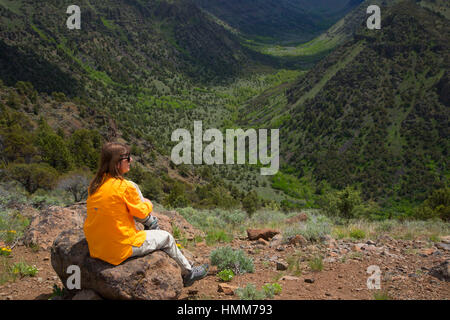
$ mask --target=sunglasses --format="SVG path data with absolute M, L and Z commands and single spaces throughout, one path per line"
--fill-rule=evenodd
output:
M 131 156 L 128 152 L 128 154 L 121 155 L 121 158 L 118 160 L 122 161 L 123 160 L 127 160 L 129 163 L 131 160 Z

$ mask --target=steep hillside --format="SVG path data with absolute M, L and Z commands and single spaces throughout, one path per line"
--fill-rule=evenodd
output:
M 148 83 L 155 78 L 164 81 L 169 77 L 183 74 L 197 80 L 219 80 L 241 72 L 243 66 L 249 64 L 249 54 L 231 34 L 205 16 L 195 4 L 188 0 L 178 1 L 102 1 L 94 0 L 77 2 L 81 9 L 81 30 L 68 30 L 66 26 L 66 4 L 59 1 L 19 1 L 1 0 L 0 5 L 0 25 L 2 78 L 6 84 L 11 85 L 20 80 L 32 80 L 35 87 L 42 91 L 62 91 L 68 94 L 74 94 L 80 91 L 76 89 L 82 82 L 84 87 L 92 80 L 99 80 L 104 83 L 121 87 L 130 85 L 148 87 Z M 49 79 L 45 83 L 41 83 L 43 79 Z
M 68 30 L 66 26 L 67 6 L 59 1 L 19 1 L 1 0 L 0 8 L 0 78 L 6 86 L 13 86 L 19 81 L 31 82 L 34 88 L 41 93 L 61 92 L 71 99 L 76 97 L 82 100 L 82 104 L 114 120 L 126 140 L 144 139 L 158 145 L 160 152 L 168 152 L 171 132 L 177 128 L 191 126 L 193 118 L 218 126 L 227 112 L 221 97 L 202 88 L 203 84 L 226 83 L 239 75 L 246 74 L 247 68 L 260 68 L 251 57 L 255 55 L 240 45 L 235 36 L 214 22 L 189 0 L 162 1 L 80 1 L 81 15 L 81 30 Z
M 450 36 L 449 21 L 441 15 L 423 8 L 412 1 L 403 1 L 390 8 L 383 8 L 382 29 L 370 31 L 363 27 L 356 33 L 355 38 L 335 51 L 290 87 L 282 86 L 261 96 L 247 106 L 247 116 L 242 123 L 265 127 L 281 127 L 281 154 L 286 162 L 295 166 L 300 177 L 311 168 L 317 181 L 325 180 L 335 187 L 341 188 L 347 185 L 360 185 L 366 197 L 380 200 L 397 199 L 422 200 L 433 189 L 448 184 L 449 116 L 449 42 Z
M 280 43 L 288 41 L 303 42 L 307 41 L 325 30 L 363 0 L 321 0 L 317 1 L 307 0 L 253 0 L 249 1 L 229 0 L 195 0 L 196 3 L 207 11 L 224 21 L 241 32 L 247 37 L 255 38 L 264 42 L 273 42 Z

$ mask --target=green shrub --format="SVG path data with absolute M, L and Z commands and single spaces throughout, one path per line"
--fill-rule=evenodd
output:
M 428 219 L 439 218 L 445 221 L 450 221 L 450 188 L 443 188 L 434 191 L 423 203 L 423 204 L 416 209 L 414 213 L 414 216 L 419 219 L 426 220 Z
M 6 246 L 7 247 L 0 247 L 0 256 L 10 256 L 12 249 L 10 247 Z
M 30 222 L 28 218 L 23 216 L 17 211 L 6 210 L 6 211 L 0 210 L 0 240 L 7 244 L 11 244 L 17 239 L 23 236 L 24 231 Z
M 178 239 L 182 237 L 182 233 L 181 231 L 175 223 L 173 223 L 171 224 L 172 228 L 172 233 L 174 238 L 177 239 Z
M 300 263 L 300 258 L 302 254 L 301 252 L 296 252 L 292 255 L 287 257 L 288 268 L 288 272 L 289 271 L 296 276 L 300 276 L 302 273 L 302 267 Z
M 327 195 L 325 200 L 326 204 L 324 209 L 327 214 L 331 216 L 340 216 L 348 219 L 352 218 L 356 216 L 355 209 L 362 204 L 362 201 L 360 191 L 354 189 L 350 187 L 348 187 L 343 190 L 334 192 Z
M 217 275 L 220 280 L 226 282 L 228 282 L 232 280 L 235 274 L 234 273 L 231 269 L 225 269 L 221 271 L 217 274 Z
M 246 218 L 246 214 L 241 211 L 237 210 L 233 211 L 229 211 L 217 208 L 213 210 L 198 210 L 191 207 L 187 207 L 178 209 L 178 212 L 191 224 L 195 227 L 207 232 L 218 230 L 226 230 L 237 225 L 242 225 Z
M 79 129 L 74 132 L 69 139 L 68 143 L 68 147 L 73 156 L 76 167 L 84 167 L 86 166 L 93 171 L 97 170 L 100 157 L 100 150 L 102 145 L 103 139 L 99 132 L 95 130 Z
M 19 276 L 22 277 L 28 276 L 33 277 L 37 274 L 38 271 L 35 265 L 32 266 L 24 262 L 17 262 L 11 266 L 9 272 L 15 277 Z
M 51 300 L 56 297 L 64 297 L 66 293 L 66 288 L 63 287 L 61 288 L 55 284 L 54 283 L 52 293 L 48 300 Z
M 13 179 L 21 183 L 26 190 L 30 193 L 33 193 L 40 188 L 47 190 L 51 189 L 55 186 L 58 175 L 57 170 L 45 163 L 37 164 L 38 163 L 28 164 L 18 164 L 14 163 L 9 165 L 7 169 L 9 176 Z
M 250 283 L 244 288 L 237 288 L 235 292 L 239 299 L 244 300 L 262 300 L 266 298 L 265 292 L 262 290 L 257 290 L 255 285 Z
M 185 185 L 179 182 L 175 182 L 170 193 L 166 199 L 165 200 L 165 204 L 169 207 L 174 208 L 178 208 L 187 207 L 190 203 L 189 199 L 188 199 L 186 194 Z
M 390 232 L 395 226 L 397 222 L 392 220 L 386 220 L 378 223 L 376 229 L 377 232 Z
M 142 184 L 142 192 L 144 196 L 145 197 L 152 200 L 153 201 L 160 202 L 163 198 L 164 193 L 162 189 L 162 184 L 160 179 L 156 177 L 150 176 L 152 177 L 146 176 L 143 181 Z
M 231 242 L 233 238 L 223 230 L 214 230 L 208 232 L 205 240 L 206 240 L 207 245 L 213 245 L 218 242 Z
M 266 210 L 268 209 L 264 210 L 260 210 L 258 211 L 253 215 L 249 221 L 249 224 L 252 225 L 262 224 L 265 225 L 272 223 L 283 223 L 286 219 L 286 218 L 296 214 L 292 214 L 286 215 L 284 212 L 280 211 Z
M 364 239 L 366 236 L 365 232 L 362 230 L 357 228 L 353 228 L 349 233 L 350 237 L 356 239 Z
M 286 213 L 300 210 L 305 207 L 306 203 L 300 200 L 285 200 L 287 199 L 280 201 L 280 207 L 282 211 Z
M 272 298 L 276 295 L 279 295 L 282 291 L 282 287 L 280 284 L 276 283 L 271 283 L 273 284 L 265 284 L 262 288 L 264 292 L 266 297 L 271 299 Z
M 312 271 L 322 271 L 323 269 L 323 262 L 322 257 L 318 256 L 317 256 L 313 258 L 307 263 Z
M 0 160 L 5 160 L 9 162 L 18 161 L 23 162 L 28 159 L 29 160 L 36 156 L 37 152 L 36 148 L 33 144 L 34 137 L 32 133 L 25 130 L 26 124 L 15 120 L 9 119 L 3 124 L 0 118 L 0 134 L 2 137 L 2 151 L 0 155 Z M 11 117 L 15 117 L 15 113 Z M 2 126 L 7 125 L 4 127 Z
M 385 291 L 377 291 L 379 290 L 375 291 L 373 295 L 375 301 L 376 300 L 390 300 L 392 299 L 389 294 Z
M 65 140 L 54 132 L 53 130 L 45 121 L 41 120 L 39 126 L 38 132 L 36 136 L 36 144 L 40 151 L 43 161 L 47 163 L 59 171 L 66 172 L 72 169 L 74 163 L 74 159 L 67 146 Z
M 332 222 L 325 216 L 321 215 L 316 216 L 312 214 L 309 219 L 304 223 L 288 227 L 283 233 L 283 238 L 285 243 L 292 237 L 296 235 L 302 235 L 306 239 L 310 241 L 319 241 L 323 239 L 326 235 L 330 234 Z
M 250 191 L 242 200 L 242 204 L 243 208 L 247 213 L 250 218 L 256 211 L 260 206 L 260 202 L 257 193 L 254 191 Z
M 229 246 L 218 248 L 211 252 L 210 259 L 212 265 L 216 265 L 220 271 L 227 269 L 231 269 L 235 274 L 254 273 L 254 267 L 252 259 L 246 256 L 244 252 L 240 249 L 234 250 Z

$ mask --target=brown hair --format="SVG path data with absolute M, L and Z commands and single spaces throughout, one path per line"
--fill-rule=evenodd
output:
M 96 175 L 91 182 L 89 188 L 89 195 L 94 194 L 101 186 L 105 181 L 108 175 L 114 178 L 123 179 L 122 175 L 118 169 L 117 166 L 122 156 L 130 153 L 130 148 L 124 144 L 112 142 L 107 142 L 109 143 L 104 144 L 101 151 L 101 156 L 100 165 Z

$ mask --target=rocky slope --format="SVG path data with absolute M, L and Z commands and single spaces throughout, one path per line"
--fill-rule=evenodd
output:
M 222 78 L 239 73 L 242 67 L 250 63 L 249 53 L 241 46 L 234 36 L 203 14 L 197 6 L 190 1 L 92 1 L 79 3 L 82 21 L 81 30 L 67 30 L 66 21 L 69 15 L 65 14 L 67 6 L 58 1 L 39 2 L 35 1 L 22 1 L 16 2 L 4 1 L 0 3 L 1 46 L 0 63 L 2 70 L 1 78 L 9 86 L 20 80 L 32 82 L 39 91 L 60 91 L 71 95 L 80 94 L 89 89 L 93 80 L 120 87 L 131 85 L 149 87 L 145 84 L 151 79 L 163 80 L 168 76 L 182 74 L 201 80 Z

